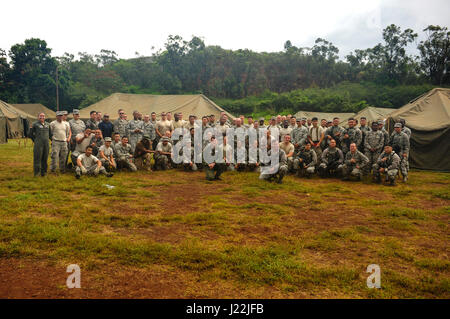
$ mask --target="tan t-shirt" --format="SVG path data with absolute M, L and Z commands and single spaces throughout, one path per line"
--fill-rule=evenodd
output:
M 66 141 L 69 136 L 70 132 L 70 126 L 67 121 L 66 123 L 65 121 L 59 122 L 55 120 L 50 123 L 50 127 L 52 134 L 52 140 L 57 141 Z
M 285 142 L 283 142 L 278 145 L 280 145 L 280 149 L 282 149 L 286 154 L 287 155 L 292 152 L 294 152 L 295 148 L 293 144 L 289 142 L 287 145 Z
M 159 122 L 158 120 L 156 127 L 161 135 L 164 136 L 167 131 L 173 131 L 174 128 L 172 122 L 167 120 L 164 121 L 160 120 Z

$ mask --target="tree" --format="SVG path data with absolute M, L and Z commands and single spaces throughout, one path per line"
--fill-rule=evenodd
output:
M 427 31 L 427 38 L 425 41 L 421 41 L 418 47 L 421 56 L 420 65 L 422 69 L 433 84 L 442 85 L 445 79 L 449 80 L 450 62 L 450 31 L 445 27 L 443 27 L 430 25 L 422 31 Z

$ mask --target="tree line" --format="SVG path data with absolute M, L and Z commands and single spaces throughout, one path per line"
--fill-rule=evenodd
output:
M 397 108 L 433 87 L 450 85 L 450 33 L 446 27 L 431 25 L 424 29 L 425 39 L 417 44 L 417 55 L 408 54 L 406 48 L 414 43 L 419 35 L 410 29 L 403 30 L 392 23 L 382 31 L 383 41 L 372 48 L 354 50 L 342 60 L 338 57 L 339 49 L 326 39 L 318 38 L 312 47 L 295 47 L 289 39 L 281 52 L 256 52 L 249 50 L 227 50 L 217 46 L 207 46 L 200 37 L 194 36 L 188 41 L 177 35 L 169 36 L 163 48 L 150 56 L 140 56 L 130 59 L 121 59 L 113 50 L 103 50 L 94 55 L 80 51 L 77 56 L 68 52 L 61 56 L 53 56 L 45 40 L 33 38 L 12 46 L 8 52 L 0 48 L 0 99 L 12 103 L 41 103 L 51 108 L 56 109 L 56 72 L 58 72 L 59 95 L 61 110 L 87 106 L 114 92 L 160 94 L 205 94 L 234 113 L 256 114 L 274 111 L 279 112 L 294 112 L 299 110 L 324 111 L 356 111 L 368 105 Z

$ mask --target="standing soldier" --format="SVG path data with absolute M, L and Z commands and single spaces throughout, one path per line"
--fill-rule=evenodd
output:
M 390 140 L 390 144 L 395 152 L 400 158 L 400 167 L 401 173 L 403 177 L 403 182 L 407 182 L 408 176 L 408 161 L 410 144 L 409 143 L 409 139 L 406 133 L 402 132 L 402 124 L 397 122 L 394 126 L 394 131 L 391 136 Z
M 370 127 L 367 124 L 367 118 L 363 116 L 363 117 L 360 118 L 360 126 L 359 128 L 362 134 L 362 140 L 359 148 L 358 149 L 362 152 L 364 152 L 365 146 L 365 138 L 370 131 Z
M 367 164 L 369 163 L 369 159 L 362 153 L 358 150 L 355 143 L 350 143 L 350 151 L 346 155 L 344 164 L 342 170 L 344 176 L 342 180 L 349 180 L 351 176 L 355 177 L 360 181 L 362 176 L 362 171 Z
M 383 120 L 378 120 L 378 130 L 382 132 L 384 137 L 383 149 L 387 144 L 388 146 L 390 139 L 389 134 L 386 129 L 385 131 L 384 124 Z
M 113 131 L 119 133 L 121 137 L 127 136 L 126 133 L 126 128 L 128 124 L 128 120 L 126 119 L 126 115 L 123 109 L 119 109 L 118 114 L 119 114 L 119 118 L 113 122 Z
M 411 134 L 411 130 L 407 127 L 405 126 L 406 122 L 404 119 L 399 119 L 399 121 L 402 125 L 402 132 L 406 133 L 406 134 L 410 140 Z
M 344 130 L 340 138 L 341 142 L 342 151 L 344 155 L 349 151 L 351 143 L 355 143 L 357 147 L 358 148 L 359 148 L 362 141 L 362 134 L 360 130 L 356 127 L 355 126 L 355 119 L 353 118 L 349 118 L 348 121 L 348 128 Z
M 285 152 L 287 161 L 288 169 L 288 171 L 292 171 L 293 170 L 294 158 L 294 153 L 295 149 L 294 145 L 290 142 L 291 138 L 291 136 L 289 134 L 284 136 L 284 139 L 282 143 L 280 143 L 280 149 L 281 149 Z
M 377 161 L 379 156 L 383 149 L 384 145 L 384 134 L 378 130 L 378 123 L 373 121 L 372 126 L 372 130 L 367 132 L 365 137 L 364 144 L 365 155 L 369 160 L 369 164 L 365 166 L 364 171 L 365 175 L 366 174 L 370 173 L 371 168 Z
M 73 119 L 70 120 L 69 123 L 72 135 L 71 138 L 71 146 L 70 150 L 73 152 L 75 150 L 76 142 L 76 136 L 81 133 L 84 133 L 86 126 L 84 122 L 80 119 L 80 111 L 77 109 L 73 109 Z M 73 163 L 74 166 L 76 166 L 76 163 Z
M 395 186 L 395 180 L 400 164 L 400 159 L 398 155 L 393 151 L 392 146 L 388 144 L 384 147 L 384 151 L 378 159 L 376 164 L 374 164 L 373 169 L 374 181 L 377 183 L 381 183 L 381 174 L 384 174 L 389 181 L 391 186 Z
M 98 129 L 97 118 L 97 112 L 95 111 L 91 111 L 90 114 L 90 120 L 89 118 L 86 122 L 86 127 L 89 128 L 93 131 Z
M 143 123 L 139 118 L 139 112 L 134 110 L 133 115 L 133 120 L 130 120 L 127 125 L 126 130 L 127 134 L 126 135 L 129 139 L 129 143 L 131 146 L 132 151 L 134 154 L 135 148 L 137 143 L 141 140 L 143 132 Z
M 51 164 L 50 167 L 52 173 L 56 172 L 57 161 L 59 164 L 59 168 L 60 172 L 64 173 L 66 168 L 65 163 L 68 152 L 68 142 L 70 142 L 70 127 L 66 123 L 62 121 L 63 115 L 63 111 L 58 111 L 56 114 L 57 119 L 51 122 L 50 125 L 52 140 Z
M 301 119 L 299 118 L 295 120 L 297 121 L 297 123 L 296 128 L 293 129 L 291 139 L 292 143 L 293 143 L 297 153 L 299 149 L 303 148 L 303 146 L 307 140 L 308 134 L 308 129 L 302 125 L 301 124 Z
M 340 140 L 341 136 L 344 130 L 343 128 L 339 126 L 339 119 L 338 117 L 334 117 L 332 122 L 332 126 L 328 127 L 325 133 L 325 139 L 327 140 L 326 145 L 328 146 L 332 138 L 336 141 L 336 146 L 341 149 Z
M 314 150 L 319 158 L 321 157 L 322 153 L 322 151 L 321 144 L 324 138 L 324 129 L 320 126 L 318 124 L 318 118 L 313 116 L 312 121 L 312 125 L 308 131 L 309 141 L 312 145 Z
M 216 136 L 211 136 L 210 143 L 206 146 L 204 151 L 208 156 L 204 156 L 205 166 L 206 179 L 210 181 L 215 180 L 221 180 L 220 175 L 227 170 L 226 155 L 226 151 L 223 147 L 223 144 L 218 146 L 218 142 L 215 137 Z M 211 157 L 211 161 L 209 163 L 208 161 Z M 226 137 L 223 138 L 226 139 Z M 216 154 L 219 153 L 219 155 Z
M 150 121 L 150 117 L 147 113 L 145 116 L 144 114 L 143 127 L 143 136 L 147 135 L 148 136 L 153 150 L 153 141 L 155 140 L 156 136 L 155 127 L 151 120 Z
M 49 147 L 49 140 L 51 137 L 50 126 L 45 120 L 45 114 L 41 112 L 38 116 L 38 121 L 34 122 L 29 132 L 30 137 L 34 143 L 33 154 L 33 161 L 34 177 L 38 176 L 39 174 L 43 177 L 47 174 Z

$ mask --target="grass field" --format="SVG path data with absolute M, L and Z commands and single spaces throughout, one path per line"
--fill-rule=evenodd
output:
M 0 298 L 94 298 L 330 298 L 450 298 L 449 224 L 450 218 L 450 174 L 412 171 L 407 185 L 400 183 L 396 187 L 319 178 L 305 179 L 288 176 L 282 185 L 260 181 L 256 173 L 225 173 L 221 182 L 207 182 L 203 172 L 191 173 L 176 170 L 160 172 L 117 173 L 113 178 L 99 177 L 76 180 L 72 174 L 34 178 L 32 174 L 32 154 L 31 141 L 26 148 L 12 141 L 0 147 Z M 66 284 L 66 266 L 77 263 L 81 268 L 81 289 L 67 289 Z M 381 269 L 381 289 L 369 289 L 366 285 L 368 264 L 378 264 Z M 106 188 L 105 184 L 114 185 L 113 189 Z

